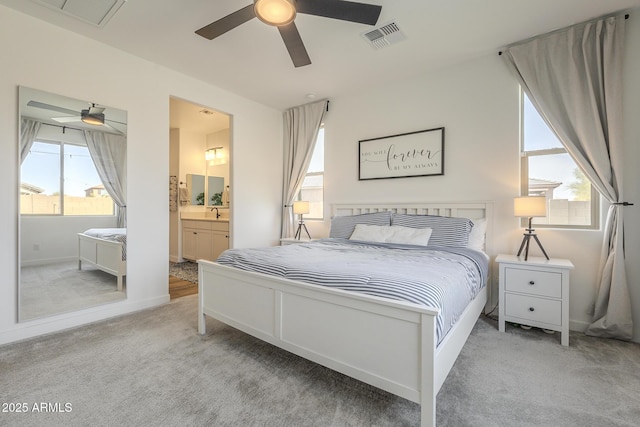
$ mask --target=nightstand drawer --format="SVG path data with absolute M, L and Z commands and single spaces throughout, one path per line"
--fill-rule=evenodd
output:
M 521 295 L 505 293 L 505 315 L 511 317 L 545 323 L 562 326 L 562 304 L 560 300 L 551 300 Z
M 505 268 L 506 280 L 506 284 L 505 288 L 507 291 L 518 292 L 541 296 L 556 298 L 562 298 L 562 274 L 553 272 L 515 268 L 509 268 Z

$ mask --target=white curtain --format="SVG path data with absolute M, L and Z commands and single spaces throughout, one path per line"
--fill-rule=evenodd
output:
M 85 130 L 83 132 L 87 145 L 90 154 L 103 185 L 118 207 L 117 214 L 117 221 L 118 227 L 126 227 L 126 137 L 122 135 L 111 134 Z
M 511 46 L 504 50 L 502 56 L 542 117 L 559 138 L 567 151 L 603 197 L 612 203 L 607 216 L 598 277 L 598 289 L 592 322 L 586 333 L 590 335 L 628 340 L 634 336 L 629 291 L 624 264 L 623 213 L 624 206 L 622 174 L 623 141 L 622 106 L 622 72 L 625 17 L 621 15 L 603 18 L 580 24 Z
M 281 237 L 285 238 L 294 236 L 294 222 L 293 211 L 290 207 L 301 187 L 311 159 L 320 127 L 329 101 L 325 100 L 292 108 L 283 113 L 284 129 L 284 169 L 283 192 L 283 204 Z
M 25 160 L 36 138 L 42 123 L 33 119 L 23 118 L 21 120 L 21 125 L 20 129 L 21 133 L 20 144 L 20 152 L 21 164 Z

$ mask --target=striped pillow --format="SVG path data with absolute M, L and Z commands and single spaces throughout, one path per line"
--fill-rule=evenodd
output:
M 348 216 L 338 216 L 333 218 L 331 222 L 331 227 L 329 237 L 334 238 L 342 238 L 349 239 L 355 228 L 356 224 L 379 225 L 389 226 L 391 222 L 391 212 L 387 211 L 374 213 Z
M 470 233 L 473 227 L 473 223 L 470 219 L 464 218 L 439 216 L 423 215 L 394 214 L 392 218 L 392 225 L 396 225 L 415 228 L 431 228 L 432 232 L 429 241 L 429 245 L 434 245 L 456 247 L 467 247 Z

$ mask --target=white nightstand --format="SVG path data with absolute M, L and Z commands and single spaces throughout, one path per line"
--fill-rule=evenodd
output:
M 310 242 L 311 240 L 307 238 L 308 239 L 300 239 L 300 240 L 293 238 L 283 238 L 281 239 L 280 240 L 280 244 L 281 246 L 293 244 L 303 243 Z
M 504 333 L 506 321 L 557 331 L 561 332 L 561 345 L 569 346 L 569 294 L 570 272 L 574 267 L 571 261 L 565 259 L 534 257 L 529 257 L 527 261 L 514 255 L 507 255 L 501 254 L 496 257 L 496 261 L 499 265 L 499 330 Z

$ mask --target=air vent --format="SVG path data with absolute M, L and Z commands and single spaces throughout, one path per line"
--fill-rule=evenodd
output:
M 58 11 L 87 23 L 100 27 L 104 27 L 126 1 L 127 0 L 31 0 L 36 3 Z
M 406 37 L 395 22 L 391 22 L 387 24 L 364 33 L 362 35 L 374 49 L 380 49 L 399 42 L 406 39 Z

